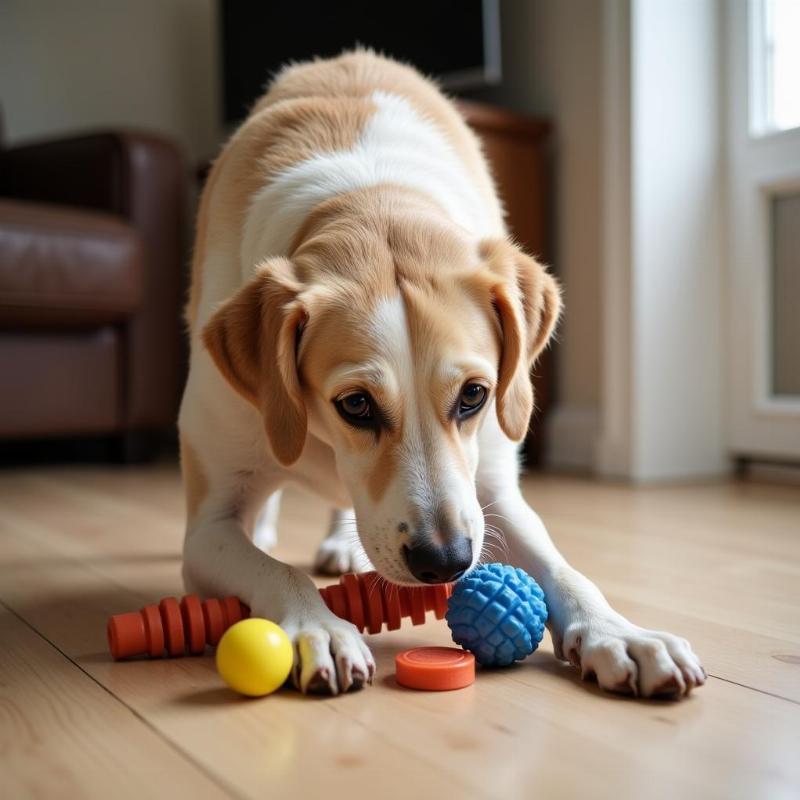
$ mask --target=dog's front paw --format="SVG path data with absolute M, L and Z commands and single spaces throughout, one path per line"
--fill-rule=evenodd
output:
M 633 625 L 624 619 L 611 617 L 573 622 L 567 626 L 562 637 L 554 636 L 556 656 L 580 668 L 583 679 L 596 678 L 600 687 L 608 691 L 646 697 L 673 697 L 686 695 L 694 688 L 705 684 L 706 672 L 687 640 L 665 632 L 646 630 Z
M 294 685 L 304 693 L 328 694 L 335 695 L 339 693 L 362 688 L 367 683 L 372 683 L 376 668 L 374 658 L 354 625 L 332 617 L 300 622 L 285 622 L 281 625 L 293 641 L 295 654 L 292 676 Z
M 314 570 L 317 574 L 335 576 L 341 575 L 350 572 L 360 572 L 370 568 L 369 562 L 359 545 L 349 538 L 331 536 L 322 541 L 319 547 L 314 560 Z

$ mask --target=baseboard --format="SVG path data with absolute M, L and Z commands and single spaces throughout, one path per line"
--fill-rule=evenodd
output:
M 545 465 L 552 468 L 579 471 L 594 471 L 596 446 L 599 429 L 599 411 L 593 407 L 558 405 L 548 414 L 546 431 L 547 441 Z

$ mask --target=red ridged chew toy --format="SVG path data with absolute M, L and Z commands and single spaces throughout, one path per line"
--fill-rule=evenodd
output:
M 224 632 L 235 623 L 249 616 L 250 609 L 236 597 L 200 601 L 196 595 L 185 595 L 180 602 L 174 597 L 165 598 L 157 605 L 148 605 L 138 611 L 109 617 L 107 631 L 110 651 L 114 659 L 148 655 L 153 658 L 203 653 L 206 645 L 216 646 Z M 399 629 L 402 618 L 409 617 L 414 625 L 424 624 L 426 611 L 434 611 L 437 620 L 444 618 L 452 588 L 451 583 L 417 587 L 398 586 L 388 583 L 373 572 L 360 574 L 351 573 L 341 576 L 339 584 L 320 589 L 320 594 L 328 607 L 334 614 L 353 623 L 361 632 L 378 633 L 385 623 L 388 630 Z

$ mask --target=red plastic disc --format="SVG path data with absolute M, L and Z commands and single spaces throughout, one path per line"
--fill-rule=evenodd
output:
M 221 602 L 226 630 L 234 624 L 242 619 L 240 602 L 238 598 L 233 596 L 225 597 Z
M 434 612 L 437 619 L 443 619 L 445 616 L 448 609 L 448 600 L 452 593 L 453 589 L 452 583 L 435 587 L 435 599 Z
M 190 653 L 197 655 L 202 653 L 205 648 L 205 630 L 202 607 L 199 598 L 195 595 L 188 595 L 183 597 L 181 604 L 181 610 L 183 619 L 185 635 L 187 639 Z
M 425 604 L 424 587 L 409 590 L 410 600 L 410 612 L 411 620 L 414 625 L 419 625 L 424 624 L 426 611 Z
M 347 603 L 344 588 L 340 585 L 333 585 L 328 588 L 328 594 L 330 601 L 330 608 L 335 615 L 345 619 L 347 618 Z
M 400 594 L 403 588 L 392 585 L 385 585 L 383 594 L 385 605 L 387 629 L 391 631 L 400 628 L 402 619 Z
M 182 616 L 176 598 L 169 597 L 161 600 L 159 610 L 165 634 L 166 648 L 169 655 L 175 657 L 183 655 L 185 651 L 185 643 Z
M 164 649 L 164 634 L 160 614 L 157 606 L 151 604 L 142 608 L 141 613 L 143 617 L 149 647 L 148 652 L 151 657 L 162 657 Z
M 327 587 L 319 588 L 319 593 L 323 601 L 330 611 L 332 610 L 331 606 L 331 602 L 329 594 Z
M 353 623 L 360 632 L 364 630 L 365 624 L 364 613 L 358 576 L 352 573 L 349 573 L 342 576 L 341 581 L 345 591 L 347 599 L 349 611 L 348 617 L 349 621 Z
M 218 643 L 225 629 L 223 611 L 219 600 L 215 599 L 207 599 L 202 604 L 204 617 L 206 628 L 206 639 L 208 644 L 213 647 Z
M 384 612 L 380 580 L 375 573 L 363 574 L 361 583 L 362 589 L 362 595 L 366 612 L 367 631 L 371 634 L 375 634 L 381 631 L 384 620 Z
M 421 647 L 402 652 L 396 656 L 396 680 L 400 685 L 410 688 L 431 691 L 445 691 L 463 688 L 472 684 L 475 679 L 475 659 L 471 653 L 457 648 L 435 647 Z
M 411 612 L 410 589 L 405 586 L 398 586 L 394 587 L 390 587 L 390 591 L 395 591 L 398 595 L 400 607 L 400 612 L 402 619 L 410 616 Z

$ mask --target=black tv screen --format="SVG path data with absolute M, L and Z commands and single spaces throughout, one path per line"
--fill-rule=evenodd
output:
M 225 121 L 230 124 L 241 120 L 273 74 L 286 62 L 336 55 L 345 49 L 363 45 L 413 64 L 426 74 L 437 77 L 447 89 L 469 88 L 500 81 L 500 44 L 498 0 L 404 0 L 395 4 L 375 0 L 220 0 Z

